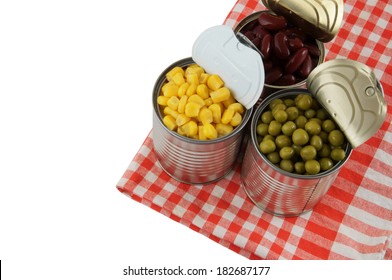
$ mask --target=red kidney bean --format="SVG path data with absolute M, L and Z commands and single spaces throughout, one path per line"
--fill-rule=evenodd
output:
M 305 44 L 304 43 L 304 48 L 305 46 L 308 50 L 310 55 L 315 57 L 319 57 L 321 54 L 320 50 L 317 45 L 316 43 L 312 44 L 307 44 L 309 43 Z
M 275 34 L 274 39 L 274 52 L 275 54 L 278 58 L 283 60 L 288 58 L 290 55 L 290 51 L 288 45 L 288 39 L 286 35 L 282 32 L 279 32 Z
M 294 27 L 290 27 L 292 28 L 287 28 L 285 31 L 285 33 L 288 37 L 293 38 L 297 37 L 298 38 L 303 42 L 307 40 L 307 36 L 301 29 Z
M 270 60 L 265 60 L 264 58 L 263 62 L 264 66 L 264 70 L 267 71 L 271 70 L 272 69 L 274 65 L 272 61 Z
M 288 44 L 291 51 L 295 51 L 303 47 L 304 45 L 302 41 L 297 37 L 293 38 L 289 38 L 288 40 Z
M 270 85 L 275 83 L 283 74 L 281 69 L 279 67 L 275 67 L 266 72 L 265 79 L 265 83 Z
M 280 30 L 286 27 L 287 25 L 287 20 L 282 16 L 275 15 L 268 13 L 261 13 L 258 18 L 260 25 L 266 29 L 271 30 Z
M 304 78 L 307 78 L 310 73 L 313 69 L 313 63 L 311 58 L 309 54 L 308 54 L 305 59 L 301 66 L 298 70 L 299 75 Z
M 308 49 L 304 48 L 301 48 L 294 53 L 288 61 L 285 67 L 285 73 L 291 74 L 295 72 L 302 64 L 305 60 L 308 54 Z
M 263 58 L 266 59 L 268 59 L 269 58 L 272 51 L 272 44 L 273 36 L 270 34 L 266 34 L 268 35 L 264 36 L 261 42 L 260 48 L 260 52 L 263 54 Z
M 292 85 L 296 83 L 296 77 L 292 74 L 287 74 L 285 75 L 284 75 L 275 82 L 274 84 L 279 86 Z
M 249 31 L 251 30 L 247 31 L 243 33 L 248 39 L 252 41 L 254 39 L 254 35 L 253 31 Z
M 254 35 L 259 38 L 262 38 L 268 34 L 270 33 L 267 30 L 263 29 L 263 27 L 259 25 L 257 25 L 253 30 Z
M 257 37 L 252 40 L 250 41 L 258 48 L 260 46 L 262 39 Z

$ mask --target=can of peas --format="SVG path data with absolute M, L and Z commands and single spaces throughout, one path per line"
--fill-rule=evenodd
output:
M 257 52 L 240 43 L 232 29 L 226 26 L 217 26 L 210 28 L 201 34 L 194 43 L 191 57 L 177 61 L 164 70 L 157 80 L 153 90 L 153 126 L 152 135 L 154 149 L 158 162 L 164 171 L 177 180 L 185 183 L 200 184 L 205 184 L 218 180 L 230 172 L 237 161 L 245 129 L 253 111 L 253 107 L 259 98 L 264 84 L 264 73 L 262 61 Z
M 336 59 L 324 63 L 315 68 L 309 76 L 306 83 L 307 89 L 287 89 L 276 92 L 265 98 L 255 111 L 251 123 L 251 138 L 247 146 L 242 165 L 241 176 L 242 186 L 249 197 L 259 208 L 276 215 L 295 216 L 311 210 L 323 197 L 333 183 L 341 169 L 349 159 L 352 150 L 366 141 L 376 133 L 384 122 L 387 109 L 382 87 L 369 67 L 361 63 L 345 59 Z
M 323 62 L 325 58 L 325 48 L 324 43 L 332 40 L 336 35 L 340 27 L 343 16 L 343 0 L 321 1 L 308 1 L 299 3 L 298 1 L 290 0 L 279 1 L 273 0 L 263 0 L 262 2 L 269 10 L 259 11 L 249 15 L 242 20 L 234 29 L 236 33 L 240 33 L 247 37 L 260 51 L 262 56 L 265 70 L 265 86 L 261 99 L 266 97 L 272 93 L 281 89 L 292 88 L 305 87 L 305 82 L 310 73 L 315 67 Z

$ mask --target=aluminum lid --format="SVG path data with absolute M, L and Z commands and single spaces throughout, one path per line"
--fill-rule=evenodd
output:
M 380 128 L 386 117 L 387 108 L 382 87 L 380 83 L 376 78 L 372 70 L 366 65 L 356 61 L 345 59 L 336 59 L 324 63 L 316 67 L 310 74 L 307 80 L 307 87 L 309 91 L 330 114 L 338 125 L 342 130 L 353 148 L 362 144 L 374 135 Z
M 265 76 L 263 63 L 260 54 L 255 50 L 245 45 L 243 41 L 238 39 L 233 30 L 228 26 L 220 25 L 209 28 L 201 34 L 199 36 L 194 43 L 192 50 L 192 57 L 194 61 L 205 69 L 209 73 L 216 73 L 223 79 L 226 87 L 230 89 L 235 99 L 244 105 L 248 109 L 254 106 L 261 95 L 263 89 Z
M 269 9 L 275 13 L 283 16 L 295 25 L 311 35 L 315 38 L 323 42 L 329 42 L 335 37 L 341 27 L 344 11 L 344 5 L 343 0 L 309 0 L 305 1 L 291 0 L 262 0 L 263 4 Z

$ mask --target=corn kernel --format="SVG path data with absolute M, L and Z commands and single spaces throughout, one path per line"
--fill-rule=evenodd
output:
M 216 130 L 214 126 L 211 124 L 205 124 L 203 127 L 205 137 L 207 137 L 209 139 L 216 139 L 218 135 Z
M 169 97 L 176 96 L 178 95 L 178 91 L 179 87 L 178 86 L 174 84 L 171 84 L 166 87 L 165 88 L 163 92 L 164 96 Z
M 227 108 L 232 104 L 233 104 L 237 102 L 231 94 L 230 97 L 226 100 L 225 100 L 222 102 L 225 107 Z
M 174 110 L 169 107 L 165 107 L 164 109 L 164 113 L 165 115 L 169 115 L 173 117 L 174 119 L 174 120 L 178 117 L 179 113 L 178 112 Z
M 175 67 L 169 71 L 166 75 L 166 77 L 168 81 L 172 81 L 175 74 L 176 75 L 177 73 L 181 73 L 181 75 L 184 75 L 185 72 L 184 71 L 181 67 L 177 66 Z
M 179 87 L 178 92 L 178 97 L 180 97 L 180 98 L 185 95 L 186 95 L 186 93 L 190 85 L 189 84 L 185 82 L 186 83 L 184 83 Z
M 187 90 L 186 93 L 187 96 L 191 96 L 195 94 L 196 94 L 197 85 L 195 84 L 190 84 L 190 85 Z
M 234 127 L 239 125 L 241 123 L 242 119 L 242 117 L 240 113 L 236 112 L 235 113 L 230 122 L 230 125 L 234 126 Z
M 193 95 L 188 98 L 188 102 L 192 102 L 202 105 L 200 106 L 205 106 L 205 103 L 203 99 L 198 95 Z
M 232 119 L 235 113 L 235 111 L 231 109 L 226 109 L 223 113 L 221 120 L 222 123 L 225 124 L 229 124 Z
M 215 91 L 222 87 L 224 84 L 224 83 L 220 77 L 216 74 L 213 74 L 209 76 L 207 82 L 208 87 L 212 90 Z
M 176 119 L 176 124 L 179 126 L 181 126 L 185 124 L 191 120 L 191 118 L 186 116 L 185 114 L 179 114 L 177 118 Z
M 199 96 L 203 99 L 205 99 L 209 98 L 209 91 L 208 87 L 204 84 L 199 84 L 197 87 L 196 91 Z
M 205 125 L 205 124 L 210 123 L 213 121 L 213 115 L 211 110 L 205 107 L 204 107 L 200 110 L 199 117 L 200 121 Z
M 185 83 L 185 80 L 183 75 L 181 74 L 183 73 L 176 73 L 172 78 L 173 82 L 177 85 L 179 86 Z
M 219 103 L 229 99 L 231 95 L 229 89 L 225 87 L 223 87 L 219 89 L 210 93 L 211 97 L 214 103 Z
M 167 115 L 163 118 L 163 122 L 166 127 L 171 130 L 175 130 L 177 127 L 176 121 L 175 118 L 174 119 L 171 115 Z
M 189 74 L 197 74 L 197 75 L 199 78 L 202 73 L 205 73 L 204 69 L 198 65 L 197 64 L 193 64 L 186 68 L 185 72 L 185 76 L 187 76 Z
M 213 118 L 213 122 L 217 124 L 221 122 L 221 116 L 222 112 L 221 107 L 219 104 L 213 104 L 208 107 L 211 110 Z
M 162 93 L 166 90 L 167 87 L 171 85 L 175 85 L 176 84 L 172 81 L 168 81 L 170 82 L 167 82 L 163 84 L 161 89 Z
M 213 102 L 211 98 L 208 98 L 204 100 L 206 106 L 208 107 L 213 104 Z
M 159 97 L 158 95 L 157 102 L 158 104 L 163 106 L 167 106 L 167 102 L 169 99 L 170 98 L 161 95 Z
M 185 107 L 188 100 L 188 96 L 186 95 L 185 95 L 181 97 L 179 101 L 177 110 L 180 114 L 185 112 Z
M 198 139 L 201 140 L 207 140 L 207 138 L 204 133 L 204 127 L 202 126 L 198 126 Z
M 202 73 L 200 76 L 199 81 L 200 84 L 207 84 L 208 79 L 210 76 L 210 75 L 206 73 Z
M 177 96 L 173 96 L 169 98 L 167 102 L 167 107 L 168 105 L 171 109 L 176 110 L 177 110 L 179 102 L 179 100 Z
M 181 127 L 177 127 L 177 133 L 178 133 L 183 136 L 187 136 L 186 135 L 182 128 Z
M 199 84 L 199 80 L 198 75 L 197 73 L 193 73 L 186 75 L 186 79 L 189 84 L 193 84 L 197 85 Z
M 228 124 L 218 123 L 220 124 L 216 124 L 216 129 L 219 136 L 223 136 L 228 134 L 232 132 L 233 130 L 233 126 L 232 126 Z
M 198 117 L 200 110 L 202 106 L 203 105 L 201 105 L 197 103 L 192 102 L 188 102 L 185 107 L 185 115 L 191 118 L 194 117 Z
M 182 131 L 188 136 L 194 136 L 198 134 L 198 126 L 196 122 L 194 121 L 190 121 L 188 122 L 182 126 L 181 127 Z
M 226 108 L 231 109 L 232 109 L 236 112 L 240 113 L 240 114 L 244 113 L 244 108 L 242 104 L 237 102 L 231 104 Z

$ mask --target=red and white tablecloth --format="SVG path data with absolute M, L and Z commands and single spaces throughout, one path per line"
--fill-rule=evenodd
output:
M 372 68 L 383 86 L 388 108 L 386 120 L 376 135 L 354 150 L 349 160 L 328 192 L 314 210 L 297 217 L 285 218 L 271 215 L 257 208 L 247 197 L 240 184 L 240 166 L 220 181 L 206 185 L 190 185 L 179 182 L 169 177 L 157 164 L 150 134 L 146 139 L 117 184 L 117 189 L 131 198 L 250 259 L 392 259 L 392 83 L 392 3 L 388 0 L 346 0 L 345 5 L 344 21 L 340 31 L 335 39 L 326 45 L 326 60 L 337 58 L 347 58 L 360 61 Z M 256 11 L 265 9 L 261 1 L 247 0 L 239 0 L 228 14 L 225 24 L 233 27 L 246 16 Z

